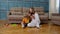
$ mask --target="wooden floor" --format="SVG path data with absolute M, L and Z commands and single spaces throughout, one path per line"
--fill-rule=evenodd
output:
M 0 29 L 0 34 L 60 34 L 60 26 L 54 25 L 49 22 L 48 24 L 42 24 L 40 27 L 40 29 L 34 28 L 30 28 L 26 27 L 25 29 L 21 28 L 21 25 L 12 26 L 11 24 L 7 27 L 8 26 L 4 26 L 4 24 L 1 24 L 1 23 L 5 21 L 0 21 Z

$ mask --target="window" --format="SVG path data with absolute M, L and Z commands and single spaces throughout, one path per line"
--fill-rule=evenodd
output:
M 59 13 L 59 0 L 56 0 L 56 9 Z

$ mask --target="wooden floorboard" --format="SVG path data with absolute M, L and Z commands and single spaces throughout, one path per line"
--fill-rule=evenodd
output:
M 50 21 L 49 24 L 42 24 L 39 29 L 35 28 L 30 28 L 26 27 L 25 29 L 22 28 L 20 24 L 15 26 L 11 26 L 13 25 L 11 24 L 8 26 L 1 25 L 2 24 L 6 22 L 7 21 L 1 20 L 0 22 L 0 34 L 60 34 L 60 26 L 55 25 L 51 24 L 50 25 Z

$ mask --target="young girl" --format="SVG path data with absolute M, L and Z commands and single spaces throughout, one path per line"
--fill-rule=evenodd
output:
M 30 12 L 31 16 L 30 16 L 32 20 L 30 21 L 32 22 L 28 23 L 28 25 L 26 26 L 31 27 L 35 27 L 39 28 L 40 21 L 38 13 L 34 11 L 34 8 L 30 8 Z

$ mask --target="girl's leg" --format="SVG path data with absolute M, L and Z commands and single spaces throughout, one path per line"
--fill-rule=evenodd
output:
M 36 25 L 37 29 L 38 28 L 40 27 L 38 22 Z
M 24 23 L 22 21 L 21 26 L 22 24 L 22 28 L 24 28 Z
M 23 28 L 27 27 L 27 23 L 22 23 L 24 22 L 21 23 L 22 27 Z
M 30 23 L 26 26 L 31 27 L 35 27 L 35 20 L 32 20 L 31 23 Z
M 39 28 L 40 28 L 40 22 L 36 22 L 36 27 Z
M 31 23 L 30 23 L 26 26 L 30 27 L 34 27 L 37 26 L 35 27 L 40 28 L 39 24 L 41 23 L 34 20 L 32 20 Z
M 35 25 L 31 23 L 30 23 L 26 26 L 31 27 L 35 27 Z

